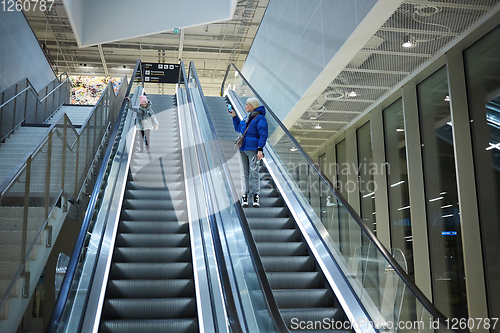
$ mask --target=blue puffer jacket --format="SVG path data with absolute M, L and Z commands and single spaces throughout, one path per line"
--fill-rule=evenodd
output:
M 267 121 L 265 117 L 266 111 L 264 106 L 260 106 L 254 110 L 261 113 L 248 121 L 250 127 L 248 129 L 244 137 L 244 142 L 239 151 L 256 150 L 264 147 L 268 136 L 268 125 Z M 242 134 L 245 132 L 246 127 L 247 123 L 245 122 L 246 118 L 240 121 L 237 117 L 233 117 L 233 124 L 236 131 Z

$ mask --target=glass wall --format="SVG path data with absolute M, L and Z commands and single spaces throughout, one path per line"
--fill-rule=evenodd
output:
M 417 86 L 418 107 L 421 135 L 425 193 L 427 216 L 433 296 L 435 305 L 449 318 L 468 318 L 461 230 L 453 143 L 451 118 L 446 67 L 443 67 Z
M 357 139 L 358 159 L 358 176 L 360 200 L 360 212 L 361 217 L 368 227 L 376 234 L 375 196 L 376 187 L 372 176 L 377 169 L 373 167 L 373 162 L 371 138 L 370 122 L 368 122 L 356 130 Z
M 399 99 L 384 110 L 383 111 L 385 150 L 387 168 L 386 172 L 387 178 L 389 202 L 389 210 L 391 241 L 392 247 L 400 249 L 404 255 L 407 263 L 408 274 L 414 278 L 413 261 L 413 244 L 410 213 L 411 211 L 409 199 L 408 174 L 407 168 L 406 147 L 404 121 L 402 99 Z
M 499 258 L 500 242 L 500 92 L 500 27 L 498 27 L 473 45 L 464 51 L 464 57 L 470 116 L 474 120 L 471 124 L 473 143 L 473 150 L 480 222 L 481 226 L 486 288 L 487 288 L 489 317 L 500 318 L 500 298 L 492 295 L 500 295 L 500 262 Z M 500 331 L 498 327 L 495 331 Z

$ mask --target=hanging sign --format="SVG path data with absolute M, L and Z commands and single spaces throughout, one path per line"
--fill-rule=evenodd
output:
M 142 63 L 142 71 L 144 78 L 144 83 L 170 83 L 174 84 L 178 83 L 180 66 L 179 64 L 153 63 Z

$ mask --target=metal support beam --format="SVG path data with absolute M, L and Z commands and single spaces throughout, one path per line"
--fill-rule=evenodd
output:
M 184 33 L 185 35 L 184 29 L 181 29 L 180 32 L 179 49 L 178 58 L 179 64 L 182 60 L 182 56 L 184 40 Z
M 98 47 L 102 63 L 104 70 L 105 76 L 108 77 L 109 75 L 106 62 L 105 59 L 103 51 L 102 46 L 101 44 L 98 44 Z

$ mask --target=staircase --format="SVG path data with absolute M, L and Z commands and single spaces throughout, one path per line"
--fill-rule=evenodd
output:
M 174 96 L 156 95 L 148 95 L 160 123 L 159 130 L 151 132 L 150 152 L 134 153 L 130 167 L 107 287 L 102 313 L 99 332 L 113 333 L 150 332 L 198 332 L 197 310 L 190 243 L 190 233 L 187 213 L 178 119 Z M 137 139 L 134 148 L 139 148 L 139 143 Z
M 52 124 L 60 118 L 62 114 L 66 113 L 71 122 L 76 128 L 80 128 L 77 132 L 80 132 L 81 128 L 85 123 L 85 122 L 92 111 L 94 107 L 93 105 L 89 106 L 83 105 L 69 105 L 65 104 L 54 113 L 45 123 L 48 124 Z
M 330 321 L 346 321 L 347 319 L 334 294 L 317 264 L 301 234 L 291 214 L 285 205 L 271 177 L 265 167 L 261 166 L 259 174 L 261 184 L 260 199 L 261 208 L 251 208 L 252 200 L 248 200 L 250 207 L 244 210 L 275 298 L 282 317 L 289 329 L 299 329 L 298 324 L 318 321 L 322 322 L 326 317 Z M 238 135 L 233 126 L 231 116 L 227 114 L 227 101 L 221 97 L 206 97 L 207 104 L 224 152 L 235 186 L 240 187 L 239 166 L 236 162 L 235 150 L 232 143 Z M 302 332 L 319 332 L 320 330 L 309 329 Z M 324 324 L 323 329 L 332 329 Z

